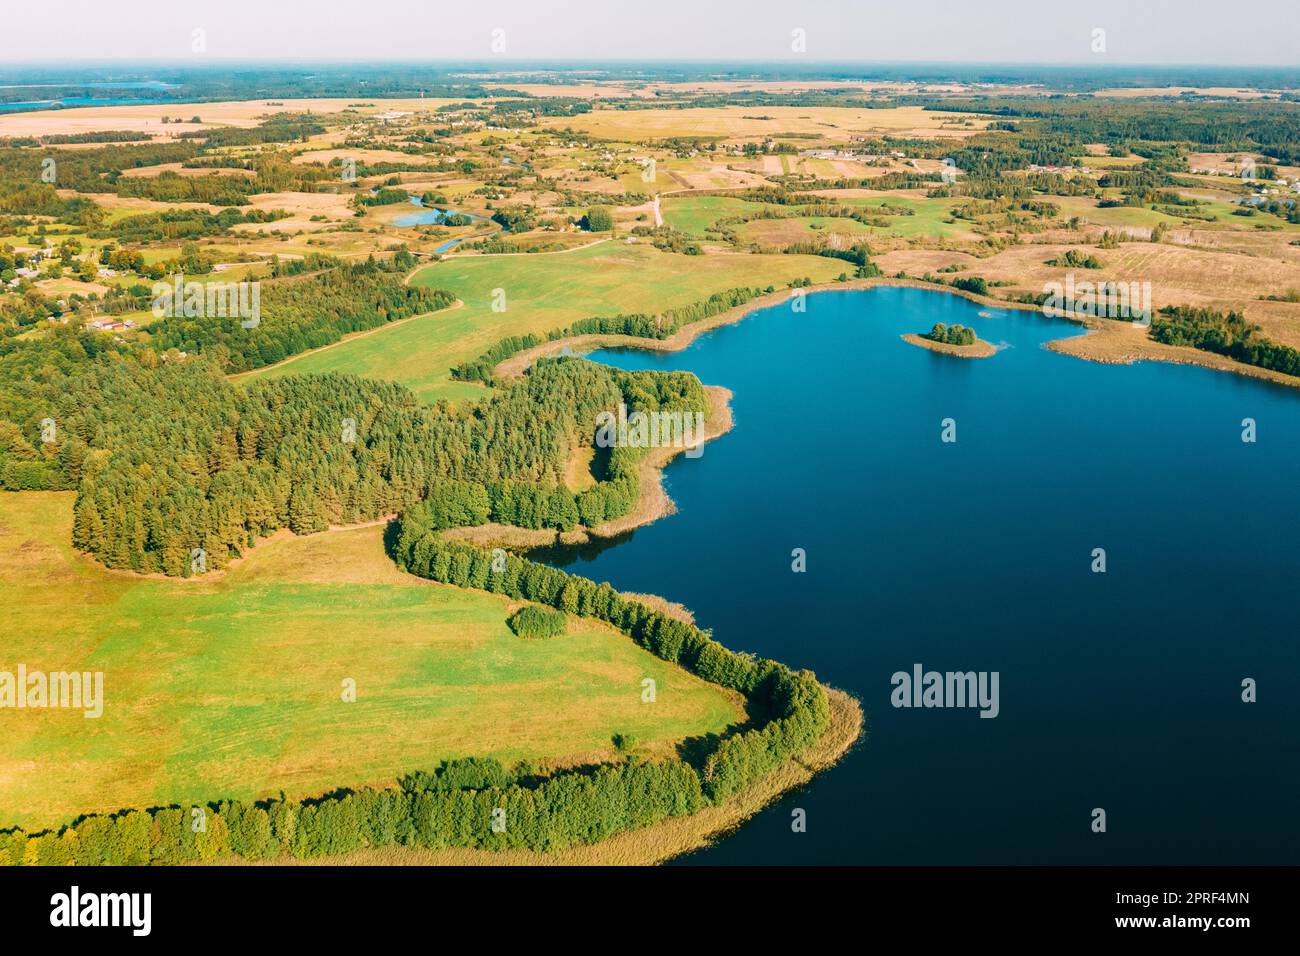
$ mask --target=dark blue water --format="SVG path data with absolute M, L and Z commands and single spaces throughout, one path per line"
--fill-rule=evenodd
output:
M 778 306 L 706 335 L 682 353 L 606 352 L 592 356 L 626 368 L 686 369 L 734 391 L 735 428 L 694 460 L 678 458 L 665 475 L 678 512 L 568 570 L 682 602 L 726 645 L 815 670 L 823 681 L 861 697 L 869 736 L 842 763 L 686 863 L 1016 864 L 1021 863 L 1300 863 L 1300 587 L 1300 392 L 1209 370 L 1158 364 L 1104 366 L 1057 355 L 1041 346 L 1078 328 L 1030 313 L 981 318 L 972 303 L 942 293 L 884 288 L 813 295 L 803 315 Z M 895 709 L 890 676 L 918 664 L 938 671 L 998 671 L 1000 716 L 985 720 L 969 709 Z M 938 322 L 961 322 L 1004 350 L 983 361 L 934 354 L 898 339 Z M 1258 443 L 1241 442 L 1241 420 L 1258 421 Z M 1258 703 L 1241 702 L 1242 679 L 1258 681 Z M 940 421 L 956 419 L 957 443 L 940 442 Z M 807 833 L 791 832 L 791 809 L 807 810 Z M 791 571 L 791 549 L 806 548 L 807 573 Z M 1092 550 L 1107 551 L 1107 573 L 1091 573 Z M 1107 813 L 1107 833 L 1091 832 L 1094 807 Z

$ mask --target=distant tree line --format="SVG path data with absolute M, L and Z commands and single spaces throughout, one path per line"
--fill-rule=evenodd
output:
M 184 208 L 126 216 L 93 230 L 90 235 L 97 238 L 113 238 L 122 242 L 137 243 L 196 238 L 226 234 L 233 225 L 252 223 L 268 223 L 289 217 L 289 213 L 279 210 L 251 210 L 244 212 L 229 207 L 214 215 L 204 210 Z
M 882 271 L 870 258 L 870 249 L 866 244 L 860 243 L 848 248 L 841 248 L 823 243 L 791 243 L 782 250 L 787 254 L 805 254 L 821 256 L 849 262 L 857 267 L 854 274 L 856 278 L 871 278 L 883 275 Z
M 240 316 L 164 317 L 148 327 L 152 346 L 159 351 L 171 348 L 211 355 L 229 372 L 240 372 L 274 364 L 286 358 L 339 341 L 343 336 L 409 317 L 449 307 L 455 300 L 454 293 L 404 284 L 402 277 L 415 262 L 410 254 L 401 249 L 393 258 L 338 266 L 314 275 L 286 281 L 265 283 L 260 289 L 260 318 L 255 328 L 245 328 Z
M 409 202 L 411 196 L 406 190 L 394 188 L 383 187 L 376 190 L 372 193 L 361 193 L 356 195 L 355 200 L 357 204 L 364 206 L 381 206 Z

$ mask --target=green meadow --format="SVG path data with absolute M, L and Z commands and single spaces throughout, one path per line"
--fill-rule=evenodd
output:
M 737 286 L 784 287 L 791 279 L 808 277 L 817 282 L 830 281 L 845 269 L 843 262 L 821 257 L 785 255 L 728 255 L 689 256 L 662 252 L 643 242 L 631 246 L 616 238 L 570 252 L 526 255 L 453 257 L 421 269 L 411 280 L 413 284 L 452 290 L 465 303 L 461 307 L 397 323 L 247 376 L 341 372 L 400 381 L 427 401 L 481 396 L 480 386 L 450 380 L 450 369 L 459 362 L 477 357 L 502 337 L 529 333 L 544 334 L 589 316 L 643 312 L 652 314 L 703 299 L 716 292 Z
M 762 242 L 803 242 L 816 240 L 820 231 L 909 238 L 916 237 L 942 237 L 967 232 L 968 225 L 945 223 L 954 204 L 951 200 L 920 200 L 891 193 L 875 197 L 835 197 L 830 194 L 820 197 L 822 202 L 869 210 L 887 205 L 911 209 L 913 216 L 885 216 L 891 224 L 886 228 L 872 227 L 849 219 L 818 217 L 794 217 L 783 220 L 757 220 L 734 226 L 742 239 Z M 723 196 L 671 196 L 661 200 L 666 225 L 695 236 L 703 237 L 707 229 L 726 217 L 751 215 L 768 209 L 789 214 L 795 208 Z
M 225 574 L 186 581 L 109 573 L 69 547 L 72 494 L 31 492 L 0 495 L 0 574 L 5 582 L 0 629 L 6 636 L 0 671 L 103 671 L 103 715 L 90 720 L 79 710 L 0 709 L 0 825 L 53 826 L 83 812 L 286 793 L 300 798 L 344 786 L 391 783 L 397 775 L 457 756 L 493 756 L 508 762 L 570 763 L 613 756 L 612 734 L 634 734 L 645 754 L 668 753 L 684 737 L 720 730 L 742 718 L 738 697 L 660 660 L 598 622 L 570 619 L 568 633 L 550 640 L 524 641 L 504 624 L 516 604 L 497 596 L 438 585 L 399 573 L 383 552 L 380 526 L 267 541 Z M 656 702 L 642 703 L 642 679 L 656 680 Z M 355 681 L 355 702 L 344 702 L 345 681 Z
M 954 206 L 959 205 L 963 200 L 939 199 L 920 199 L 894 194 L 889 194 L 881 198 L 850 197 L 843 200 L 843 204 L 861 208 L 867 211 L 884 206 L 894 206 L 910 209 L 913 215 L 885 216 L 891 224 L 886 228 L 870 227 L 869 232 L 878 235 L 897 236 L 905 238 L 924 237 L 947 237 L 968 233 L 969 224 L 959 221 L 955 223 L 946 223 Z
M 661 209 L 666 225 L 683 232 L 700 237 L 721 218 L 748 215 L 767 209 L 781 210 L 782 206 L 723 196 L 669 196 L 661 199 Z

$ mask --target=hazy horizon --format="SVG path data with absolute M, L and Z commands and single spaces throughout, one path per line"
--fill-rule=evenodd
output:
M 1300 64 L 1300 33 L 1289 3 L 1265 0 L 1251 8 L 1249 22 L 1233 22 L 1220 3 L 1153 0 L 1137 10 L 1127 0 L 1093 0 L 1087 8 L 1049 7 L 1023 0 L 994 0 L 981 6 L 941 1 L 919 8 L 897 3 L 808 2 L 797 7 L 775 0 L 709 6 L 666 0 L 643 12 L 576 0 L 547 9 L 519 0 L 503 0 L 477 8 L 436 9 L 418 0 L 390 0 L 381 7 L 358 0 L 291 1 L 271 6 L 259 0 L 134 1 L 129 15 L 91 0 L 66 0 L 55 30 L 44 7 L 14 5 L 0 41 L 0 60 L 6 63 L 237 62 L 572 62 L 669 61 L 795 64 L 911 63 L 1102 66 L 1290 67 Z M 202 31 L 204 50 L 195 51 L 195 31 Z

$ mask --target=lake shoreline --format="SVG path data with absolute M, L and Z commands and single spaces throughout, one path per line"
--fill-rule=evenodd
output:
M 721 804 L 630 831 L 622 831 L 596 843 L 547 852 L 516 849 L 499 851 L 467 848 L 430 849 L 399 847 L 361 850 L 340 856 L 306 860 L 288 857 L 256 863 L 237 858 L 224 858 L 207 865 L 333 865 L 348 864 L 400 866 L 551 865 L 654 866 L 702 849 L 722 839 L 784 795 L 804 785 L 839 762 L 863 737 L 864 717 L 861 703 L 848 693 L 822 684 L 830 705 L 830 720 L 826 731 L 811 746 Z
M 516 378 L 537 360 L 567 350 L 581 353 L 610 348 L 627 348 L 668 353 L 682 351 L 706 332 L 740 321 L 757 311 L 790 301 L 795 290 L 810 294 L 835 290 L 852 291 L 886 287 L 920 289 L 954 295 L 999 311 L 1042 312 L 1039 306 L 1026 303 L 1010 302 L 916 279 L 879 277 L 818 284 L 799 290 L 785 289 L 763 295 L 733 309 L 683 327 L 665 340 L 626 335 L 593 333 L 564 337 L 521 351 L 497 364 L 492 373 L 502 379 Z M 1259 367 L 1247 365 L 1218 354 L 1188 347 L 1168 346 L 1150 339 L 1146 328 L 1127 323 L 1062 315 L 1062 319 L 1083 327 L 1082 333 L 1046 342 L 1044 347 L 1063 356 L 1105 364 L 1129 365 L 1139 361 L 1152 361 L 1178 365 L 1194 365 L 1216 371 L 1228 372 L 1300 388 L 1300 379 Z
M 663 487 L 663 469 L 688 449 L 673 447 L 663 447 L 650 450 L 637 465 L 639 489 L 636 501 L 626 515 L 608 521 L 593 529 L 580 527 L 568 532 L 558 532 L 553 529 L 531 529 L 495 523 L 446 530 L 444 536 L 482 547 L 501 547 L 513 550 L 529 550 L 557 546 L 577 546 L 616 538 L 674 513 L 677 508 Z M 735 424 L 730 404 L 734 393 L 722 386 L 703 386 L 709 404 L 705 412 L 704 445 L 730 431 Z

